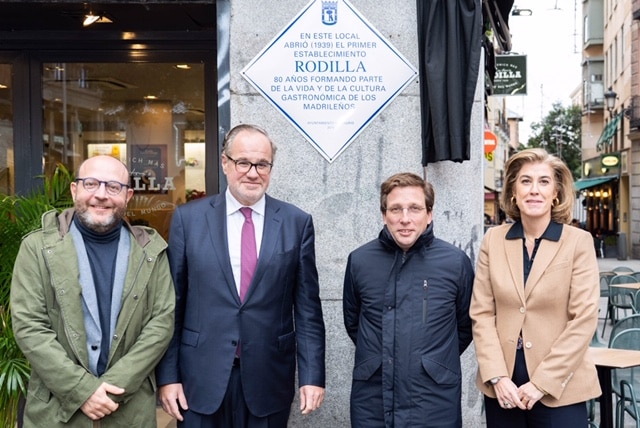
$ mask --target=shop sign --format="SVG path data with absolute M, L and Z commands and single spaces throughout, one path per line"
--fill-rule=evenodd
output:
M 418 75 L 416 70 L 347 0 L 312 0 L 241 72 L 244 78 L 278 110 L 319 152 L 328 162 L 333 162 L 368 125 Z
M 603 155 L 601 158 L 601 163 L 603 167 L 614 167 L 619 165 L 620 160 L 618 155 L 614 154 L 611 154 L 607 155 Z
M 496 55 L 496 71 L 494 79 L 493 91 L 493 95 L 527 95 L 526 55 Z

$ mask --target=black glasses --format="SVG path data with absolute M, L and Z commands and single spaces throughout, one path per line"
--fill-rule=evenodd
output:
M 225 155 L 230 161 L 234 162 L 236 170 L 241 173 L 248 173 L 252 167 L 255 167 L 257 172 L 260 174 L 267 174 L 271 171 L 273 164 L 265 161 L 262 161 L 257 163 L 253 163 L 246 160 L 235 160 L 229 156 L 225 154 Z
M 102 181 L 92 177 L 85 178 L 76 178 L 75 181 L 78 182 L 78 181 L 82 182 L 83 188 L 87 191 L 91 193 L 95 193 L 100 188 L 101 184 L 105 184 L 105 189 L 108 194 L 115 196 L 121 193 L 122 189 L 130 186 L 127 184 L 121 183 L 117 181 Z

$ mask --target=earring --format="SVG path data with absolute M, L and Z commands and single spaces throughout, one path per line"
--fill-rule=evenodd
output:
M 517 205 L 515 196 L 512 196 L 510 200 L 510 201 L 513 205 Z
M 556 198 L 558 197 L 554 198 L 553 203 L 553 207 L 554 207 L 558 205 L 559 205 L 560 202 L 558 198 Z

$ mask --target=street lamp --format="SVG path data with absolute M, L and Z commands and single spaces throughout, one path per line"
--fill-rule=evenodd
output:
M 615 106 L 617 97 L 617 93 L 613 90 L 611 86 L 610 86 L 606 92 L 604 93 L 605 103 L 606 107 L 610 114 L 612 114 L 611 113 Z
M 605 105 L 611 116 L 617 100 L 618 96 L 616 92 L 612 90 L 611 85 L 605 93 L 604 92 Z M 630 119 L 634 111 L 634 102 L 633 97 L 630 102 L 630 105 L 622 109 L 621 114 Z

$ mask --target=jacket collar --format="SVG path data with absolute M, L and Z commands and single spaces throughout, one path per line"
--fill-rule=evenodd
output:
M 406 253 L 412 253 L 418 251 L 423 248 L 430 246 L 435 237 L 433 231 L 433 220 L 428 226 L 426 230 L 420 235 L 414 244 Z M 403 251 L 396 243 L 386 225 L 385 225 L 379 234 L 378 240 L 387 248 L 391 250 L 398 251 Z
M 563 229 L 562 224 L 551 221 L 539 239 L 545 239 L 556 242 L 560 240 L 560 237 Z M 520 221 L 516 221 L 512 226 L 507 233 L 505 239 L 525 239 L 522 223 Z
M 69 232 L 75 213 L 75 208 L 68 208 L 57 215 L 58 224 L 57 227 L 61 238 L 65 236 Z M 151 237 L 146 229 L 142 227 L 132 227 L 127 221 L 123 221 L 123 225 L 129 231 L 140 246 L 144 248 L 151 240 Z M 45 229 L 52 224 L 47 224 L 51 218 L 46 212 L 42 219 L 42 224 Z

